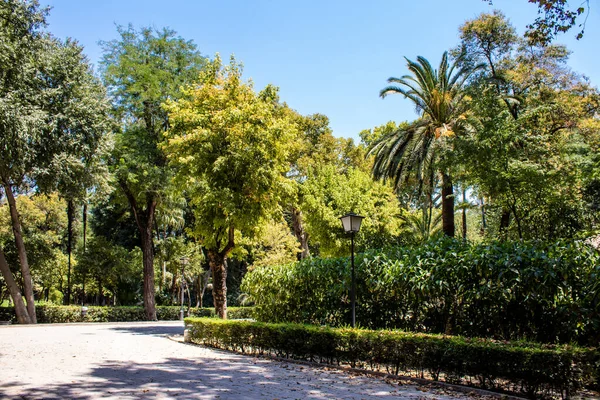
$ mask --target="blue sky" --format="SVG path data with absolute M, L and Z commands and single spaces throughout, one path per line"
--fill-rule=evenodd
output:
M 416 2 L 405 0 L 338 1 L 232 0 L 212 1 L 98 0 L 41 0 L 41 5 L 50 5 L 49 29 L 57 38 L 73 37 L 83 45 L 87 55 L 95 65 L 102 56 L 99 41 L 117 38 L 115 24 L 140 26 L 170 27 L 186 40 L 193 40 L 204 55 L 211 56 L 218 51 L 225 60 L 231 53 L 244 64 L 244 76 L 253 80 L 258 90 L 270 82 L 279 87 L 282 100 L 302 114 L 321 113 L 328 116 L 335 135 L 356 138 L 361 130 L 383 124 L 388 121 L 413 120 L 416 115 L 411 103 L 400 96 L 390 96 L 384 100 L 377 96 L 389 76 L 400 76 L 406 73 L 404 56 L 413 59 L 420 54 L 436 65 L 444 51 L 458 44 L 458 27 L 465 21 L 495 8 L 503 11 L 520 33 L 524 32 L 525 25 L 536 18 L 537 7 L 524 0 L 495 0 L 493 6 L 482 0 L 433 0 Z M 588 76 L 596 87 L 600 82 L 600 46 L 600 6 L 593 1 L 584 38 L 576 42 L 573 31 L 560 36 L 557 43 L 566 44 L 573 52 L 570 62 L 572 69 Z

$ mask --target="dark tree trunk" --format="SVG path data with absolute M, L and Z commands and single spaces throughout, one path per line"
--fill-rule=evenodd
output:
M 82 220 L 83 230 L 82 228 L 83 242 L 83 250 L 85 254 L 86 248 L 87 228 L 87 200 L 86 200 L 83 205 Z
M 17 317 L 18 323 L 23 324 L 30 324 L 31 320 L 29 314 L 22 297 L 21 292 L 17 284 L 14 279 L 9 267 L 2 249 L 0 249 L 0 270 L 8 288 L 12 299 L 15 306 L 15 312 Z
M 505 238 L 510 222 L 510 217 L 511 213 L 509 209 L 503 207 L 500 222 L 499 232 L 501 238 Z
M 486 214 L 485 210 L 485 206 L 483 196 L 481 199 L 481 211 L 482 223 L 481 230 L 480 232 L 482 236 L 484 235 L 487 229 Z
M 464 190 L 463 188 L 463 199 L 462 220 L 462 236 L 463 240 L 466 240 L 467 236 L 467 217 L 466 213 L 467 209 L 466 190 L 466 187 Z
M 83 253 L 85 254 L 87 247 L 86 248 L 87 228 L 87 200 L 85 200 L 83 206 L 82 218 L 83 232 L 82 231 L 83 237 Z M 85 274 L 85 270 L 82 275 L 82 293 L 81 304 L 84 305 L 85 303 L 85 296 L 86 298 L 85 290 L 86 272 Z
M 226 284 L 227 272 L 225 264 L 225 257 L 220 252 L 212 250 L 207 250 L 208 258 L 213 280 L 213 289 L 212 289 L 215 311 L 218 316 L 223 319 L 227 319 L 227 289 Z
M 4 180 L 3 185 L 9 206 L 13 232 L 20 262 L 24 288 L 24 294 L 27 304 L 27 310 L 31 323 L 37 323 L 33 291 L 33 284 L 25 248 L 22 233 L 20 219 L 18 213 L 14 196 L 10 185 Z
M 292 222 L 294 234 L 300 243 L 301 247 L 301 252 L 298 253 L 298 258 L 303 259 L 309 257 L 310 255 L 308 244 L 308 234 L 305 230 L 303 224 L 301 211 L 297 207 L 292 207 L 291 214 L 292 218 Z
M 69 198 L 67 205 L 68 230 L 67 247 L 68 259 L 67 282 L 67 288 L 65 302 L 66 305 L 70 305 L 71 297 L 71 280 L 72 258 L 72 250 L 73 230 L 74 208 L 73 200 Z
M 197 307 L 203 307 L 203 299 L 208 283 L 209 280 L 211 276 L 211 271 L 209 266 L 209 269 L 205 272 L 204 273 L 199 275 L 198 279 L 199 287 L 199 291 L 198 289 L 199 295 L 197 301 Z
M 154 276 L 154 257 L 153 236 L 154 216 L 157 203 L 154 196 L 148 196 L 145 210 L 139 206 L 135 197 L 125 181 L 120 180 L 119 184 L 123 190 L 130 204 L 140 234 L 141 246 L 143 258 L 143 297 L 146 319 L 150 321 L 157 321 L 155 299 Z
M 142 243 L 143 265 L 143 275 L 144 279 L 143 286 L 143 297 L 146 319 L 150 321 L 157 321 L 155 300 L 154 279 L 154 267 L 153 263 L 154 259 L 153 246 L 152 225 L 147 225 L 145 230 L 140 229 Z
M 442 228 L 445 235 L 450 237 L 454 237 L 455 233 L 454 212 L 454 195 L 452 182 L 450 176 L 444 173 L 442 175 Z

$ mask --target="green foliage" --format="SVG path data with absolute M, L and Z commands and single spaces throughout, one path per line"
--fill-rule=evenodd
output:
M 378 331 L 344 328 L 333 328 L 294 324 L 279 324 L 239 321 L 225 321 L 202 318 L 186 318 L 185 322 L 192 342 L 250 354 L 267 354 L 311 361 L 318 360 L 331 364 L 347 364 L 375 370 L 383 369 L 396 374 L 410 374 L 422 377 L 426 372 L 435 380 L 441 379 L 453 383 L 470 384 L 485 388 L 510 391 L 534 397 L 544 397 L 552 394 L 571 395 L 584 386 L 597 383 L 597 367 L 594 363 L 600 356 L 596 350 L 565 346 L 546 347 L 524 342 L 506 343 L 480 339 L 467 339 L 459 337 L 408 333 L 397 331 Z
M 103 77 L 113 101 L 113 112 L 117 123 L 123 128 L 116 136 L 115 151 L 115 171 L 118 179 L 127 185 L 140 206 L 156 199 L 156 194 L 164 191 L 169 181 L 169 171 L 165 166 L 165 157 L 159 144 L 163 141 L 162 132 L 168 128 L 168 115 L 161 105 L 168 99 L 179 98 L 181 86 L 195 80 L 206 62 L 193 43 L 177 36 L 175 32 L 169 29 L 157 30 L 150 28 L 135 29 L 131 26 L 125 27 L 117 27 L 120 39 L 102 43 L 104 56 L 101 62 Z
M 144 307 L 107 307 L 89 306 L 86 317 L 81 317 L 81 306 L 69 306 L 37 305 L 36 311 L 38 322 L 43 323 L 97 322 L 124 322 L 145 321 Z M 180 306 L 157 306 L 157 313 L 158 320 L 178 320 L 180 313 Z M 247 319 L 252 318 L 253 312 L 253 307 L 230 307 L 228 311 L 230 319 Z M 201 317 L 215 317 L 215 312 L 213 308 L 191 308 L 189 314 L 190 316 Z M 16 322 L 16 317 L 13 307 L 0 307 L 0 321 L 7 321 Z
M 105 145 L 105 135 L 109 128 L 107 121 L 108 106 L 103 86 L 93 75 L 91 66 L 83 54 L 81 46 L 71 40 L 62 42 L 43 31 L 47 10 L 40 10 L 38 1 L 28 2 L 11 0 L 0 3 L 0 41 L 2 69 L 0 85 L 0 177 L 4 185 L 14 185 L 18 191 L 26 181 L 29 186 L 35 185 L 39 189 L 49 191 L 59 188 L 66 191 L 79 185 L 88 168 L 96 161 L 98 150 Z
M 600 273 L 600 257 L 595 250 L 580 242 L 562 242 L 546 244 L 537 242 L 491 242 L 474 245 L 459 240 L 441 239 L 420 246 L 398 247 L 369 251 L 356 257 L 357 320 L 360 325 L 370 328 L 398 328 L 418 332 L 449 333 L 475 337 L 487 337 L 506 340 L 523 339 L 553 343 L 568 343 L 574 341 L 584 344 L 598 343 L 600 322 L 600 303 L 596 294 Z M 315 258 L 288 265 L 254 268 L 245 276 L 242 288 L 255 302 L 257 319 L 261 321 L 325 324 L 337 326 L 347 324 L 350 319 L 350 263 L 348 258 Z
M 369 174 L 356 168 L 349 168 L 345 173 L 340 171 L 336 166 L 330 164 L 312 170 L 302 187 L 301 193 L 303 198 L 300 208 L 305 216 L 306 229 L 310 236 L 312 246 L 318 246 L 320 255 L 325 256 L 336 256 L 348 254 L 349 250 L 348 240 L 343 231 L 339 218 L 348 212 L 352 211 L 365 217 L 361 226 L 361 234 L 357 238 L 357 248 L 379 247 L 394 241 L 400 232 L 400 210 L 399 203 L 391 187 L 382 183 L 374 181 Z
M 576 25 L 578 19 L 581 20 L 580 16 L 587 10 L 589 16 L 590 1 L 586 0 L 580 3 L 577 3 L 576 8 L 570 8 L 566 0 L 529 0 L 530 3 L 535 3 L 538 7 L 538 13 L 540 16 L 532 23 L 527 26 L 526 37 L 532 42 L 547 45 L 560 33 L 566 32 Z M 576 36 L 578 40 L 583 37 L 585 28 L 585 21 L 577 26 L 579 30 Z
M 290 231 L 284 220 L 279 222 L 271 221 L 265 225 L 259 235 L 254 239 L 249 241 L 244 247 L 249 249 L 247 250 L 252 265 L 256 266 L 277 265 L 286 264 L 297 260 L 297 254 L 299 251 L 299 243 Z
M 542 46 L 529 43 L 520 38 L 501 12 L 494 12 L 466 22 L 460 29 L 461 43 L 455 54 L 467 51 L 463 62 L 467 65 L 483 62 L 487 67 L 469 82 L 467 93 L 471 97 L 470 112 L 477 117 L 473 131 L 455 140 L 455 151 L 449 158 L 462 166 L 461 180 L 474 188 L 478 196 L 486 200 L 493 237 L 499 233 L 502 237 L 551 240 L 576 237 L 583 230 L 593 229 L 594 220 L 587 217 L 590 213 L 584 203 L 582 194 L 591 174 L 589 168 L 595 161 L 594 140 L 600 127 L 597 116 L 600 109 L 598 93 L 585 79 L 572 72 L 566 64 L 569 53 L 565 46 L 552 45 Z
M 201 74 L 199 83 L 185 87 L 183 99 L 167 104 L 171 120 L 171 128 L 167 133 L 168 143 L 165 147 L 171 161 L 178 169 L 177 179 L 180 185 L 192 198 L 191 204 L 196 218 L 194 232 L 206 247 L 220 251 L 231 243 L 230 232 L 233 228 L 247 236 L 253 236 L 258 225 L 273 214 L 277 209 L 281 193 L 286 190 L 284 176 L 286 171 L 287 143 L 295 134 L 295 126 L 279 105 L 276 88 L 268 86 L 257 95 L 251 85 L 242 81 L 240 66 L 232 59 L 228 66 L 223 66 L 218 58 Z
M 140 299 L 142 272 L 141 252 L 138 247 L 130 251 L 118 245 L 114 245 L 101 236 L 91 238 L 87 241 L 86 252 L 80 251 L 77 264 L 74 269 L 76 282 L 83 282 L 85 279 L 88 283 L 86 291 L 88 295 L 95 293 L 101 302 L 105 297 L 114 298 L 117 305 L 125 305 L 136 304 Z
M 34 195 L 24 195 L 17 197 L 16 202 L 20 215 L 28 257 L 36 289 L 47 289 L 51 288 L 62 290 L 66 282 L 65 278 L 67 263 L 66 257 L 63 252 L 64 246 L 64 234 L 67 225 L 66 204 L 54 193 L 49 195 L 38 194 Z M 17 249 L 14 243 L 8 204 L 0 204 L 0 248 L 4 249 L 9 265 L 15 267 L 13 274 L 17 273 L 18 259 Z

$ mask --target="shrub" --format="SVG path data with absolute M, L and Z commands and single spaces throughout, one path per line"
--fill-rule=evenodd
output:
M 435 380 L 442 379 L 454 383 L 468 384 L 495 390 L 506 390 L 535 397 L 559 394 L 568 396 L 585 385 L 593 385 L 598 376 L 597 364 L 599 357 L 597 350 L 566 346 L 546 346 L 524 342 L 500 342 L 489 340 L 383 330 L 378 331 L 346 328 L 336 328 L 284 323 L 277 324 L 243 321 L 226 321 L 204 318 L 186 318 L 185 323 L 191 342 L 251 354 L 266 354 L 308 361 L 319 361 L 334 364 L 347 364 L 375 370 L 383 369 L 393 374 L 403 373 L 420 377 L 426 376 Z
M 538 242 L 495 242 L 473 245 L 460 240 L 444 238 L 418 246 L 389 248 L 369 251 L 356 257 L 357 306 L 357 320 L 362 326 L 372 329 L 400 329 L 418 332 L 457 334 L 472 337 L 486 337 L 505 340 L 529 340 L 550 343 L 569 343 L 592 344 L 600 341 L 600 298 L 596 295 L 600 277 L 600 257 L 596 251 L 583 243 L 573 242 L 544 243 Z M 245 276 L 242 288 L 255 303 L 255 316 L 259 321 L 342 325 L 350 323 L 350 263 L 348 258 L 319 259 L 313 257 L 294 264 L 255 268 Z
M 37 305 L 36 310 L 37 322 L 42 323 L 96 322 L 121 322 L 146 321 L 143 307 L 108 307 L 92 306 L 88 307 L 87 314 L 85 318 L 81 316 L 81 306 L 74 306 Z M 158 320 L 179 320 L 180 307 L 174 306 L 159 306 L 157 309 L 157 316 Z M 252 307 L 229 307 L 227 316 L 231 319 L 246 319 L 252 317 Z M 17 322 L 15 313 L 13 307 L 0 307 L 0 321 L 6 321 Z M 192 308 L 189 315 L 200 317 L 215 317 L 215 313 L 213 308 Z

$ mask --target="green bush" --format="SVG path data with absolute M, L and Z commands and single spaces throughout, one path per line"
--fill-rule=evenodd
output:
M 357 320 L 360 325 L 372 329 L 399 329 L 418 332 L 457 334 L 472 337 L 486 337 L 504 340 L 529 340 L 550 343 L 567 343 L 594 344 L 600 340 L 600 298 L 596 294 L 600 279 L 600 256 L 591 247 L 579 242 L 562 242 L 549 244 L 537 242 L 497 242 L 474 245 L 462 241 L 445 238 L 419 246 L 390 248 L 370 251 L 356 256 Z M 294 264 L 255 268 L 245 275 L 242 289 L 255 302 L 255 319 L 266 322 L 289 322 L 339 326 L 350 323 L 350 263 L 348 258 L 319 259 L 314 257 Z
M 442 379 L 452 383 L 468 384 L 495 390 L 506 390 L 534 397 L 557 395 L 568 396 L 583 387 L 593 385 L 598 377 L 597 364 L 599 357 L 597 350 L 570 346 L 542 345 L 524 342 L 500 342 L 489 340 L 384 330 L 373 331 L 360 329 L 323 327 L 295 324 L 274 324 L 244 321 L 227 321 L 205 318 L 185 318 L 185 324 L 194 343 L 251 354 L 266 354 L 302 360 L 351 365 L 369 369 L 385 370 L 390 373 Z
M 36 305 L 36 314 L 38 323 L 58 323 L 81 322 L 117 322 L 146 321 L 143 307 L 109 307 L 89 306 L 86 317 L 81 317 L 81 306 L 74 306 Z M 157 309 L 157 316 L 158 320 L 179 320 L 180 307 L 174 306 L 159 306 Z M 228 307 L 228 317 L 231 319 L 245 319 L 252 318 L 252 307 Z M 11 321 L 13 324 L 17 322 L 15 313 L 13 307 L 0 307 L 0 321 Z M 189 310 L 191 316 L 204 317 L 215 317 L 215 312 L 213 308 L 193 308 Z

